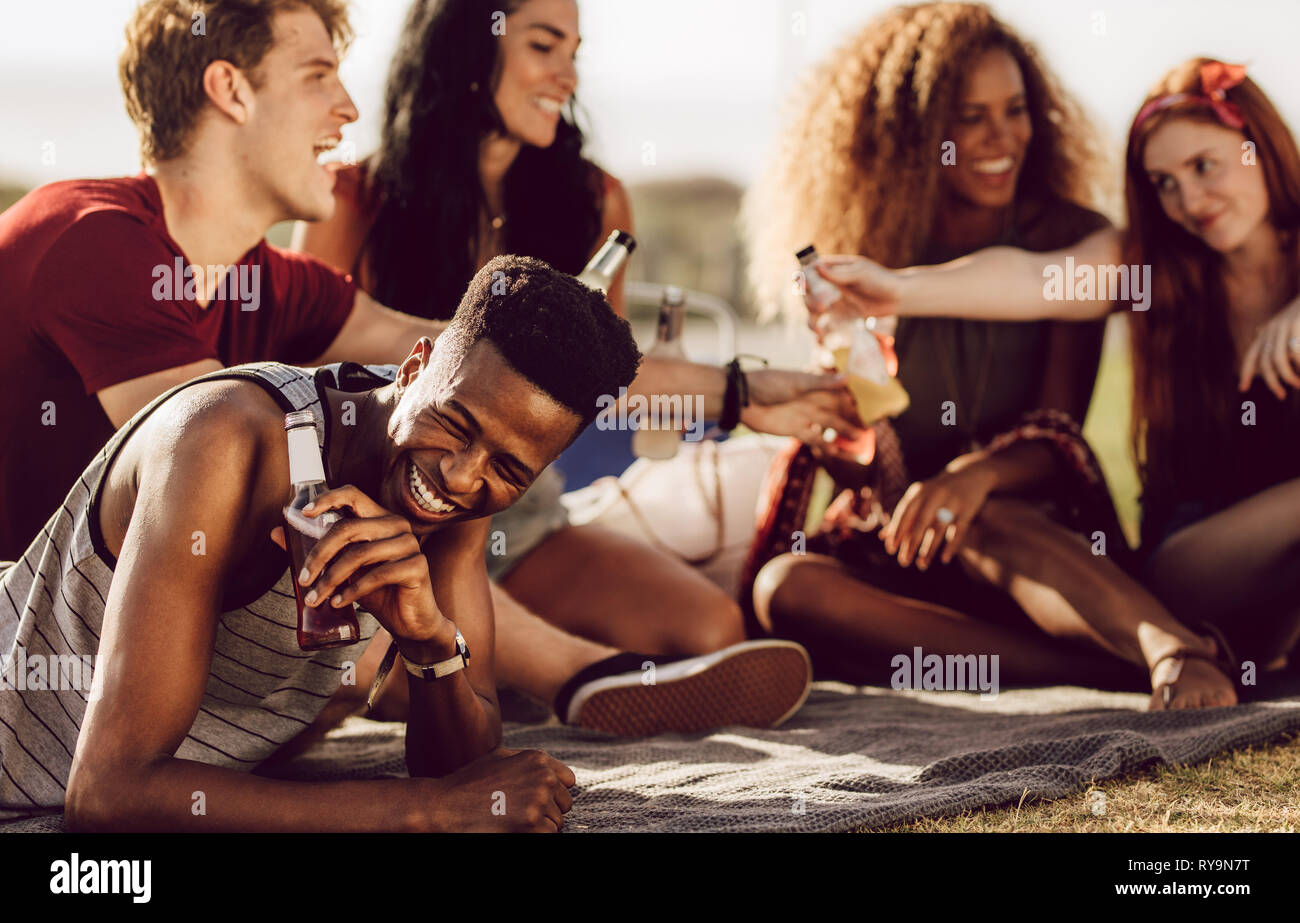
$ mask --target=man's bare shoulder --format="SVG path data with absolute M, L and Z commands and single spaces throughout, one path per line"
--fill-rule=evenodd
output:
M 267 391 L 253 382 L 225 379 L 190 385 L 171 397 L 150 414 L 130 437 L 110 471 L 102 499 L 101 521 L 110 551 L 118 545 L 142 500 L 154 507 L 161 503 L 176 509 L 218 508 L 231 518 L 236 531 L 267 529 L 288 493 L 288 462 L 282 410 Z
M 235 379 L 223 379 L 191 385 L 180 391 L 156 409 L 137 434 L 143 438 L 144 464 L 163 462 L 176 457 L 178 452 L 187 457 L 207 460 L 205 466 L 263 455 L 269 450 L 284 449 L 283 422 L 285 413 L 267 391 L 256 383 Z

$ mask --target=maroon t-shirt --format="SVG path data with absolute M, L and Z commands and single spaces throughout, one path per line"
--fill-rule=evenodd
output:
M 226 283 L 207 307 L 199 307 L 187 285 L 185 256 L 167 231 L 159 191 L 151 176 L 58 182 L 35 190 L 0 215 L 0 426 L 5 442 L 0 451 L 0 560 L 17 560 L 78 480 L 81 472 L 114 430 L 95 393 L 120 382 L 209 358 L 227 365 L 266 360 L 305 365 L 323 353 L 340 331 L 354 304 L 355 284 L 313 258 L 259 243 L 230 268 Z

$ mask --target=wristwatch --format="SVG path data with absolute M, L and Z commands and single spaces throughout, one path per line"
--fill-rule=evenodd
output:
M 442 678 L 464 669 L 467 665 L 470 655 L 467 645 L 461 632 L 457 629 L 455 639 L 458 653 L 443 661 L 431 664 L 422 664 L 412 663 L 399 654 L 408 673 L 425 680 L 433 680 Z

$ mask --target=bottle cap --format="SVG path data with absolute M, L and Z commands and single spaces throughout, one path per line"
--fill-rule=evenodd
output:
M 637 241 L 630 233 L 620 230 L 611 231 L 608 241 L 623 245 L 628 251 L 629 255 L 637 248 Z
M 801 264 L 812 261 L 817 258 L 817 252 L 813 244 L 810 244 L 795 253 L 796 257 Z

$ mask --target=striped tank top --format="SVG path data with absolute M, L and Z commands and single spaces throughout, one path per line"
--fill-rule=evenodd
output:
M 99 693 L 94 677 L 106 601 L 116 562 L 100 536 L 98 510 L 103 477 L 125 440 L 154 409 L 182 388 L 201 382 L 228 379 L 249 380 L 265 388 L 285 411 L 312 410 L 322 453 L 328 460 L 327 425 L 320 386 L 360 392 L 392 381 L 397 367 L 345 363 L 309 370 L 269 362 L 220 370 L 175 387 L 143 409 L 117 433 L 90 464 L 18 562 L 0 562 L 0 821 L 62 810 L 78 734 L 89 701 Z M 286 555 L 286 567 L 278 582 L 250 605 L 221 614 L 206 689 L 192 726 L 175 757 L 249 772 L 311 723 L 350 671 L 379 625 L 367 612 L 357 614 L 363 643 L 311 653 L 300 650 L 296 640 L 297 609 Z

